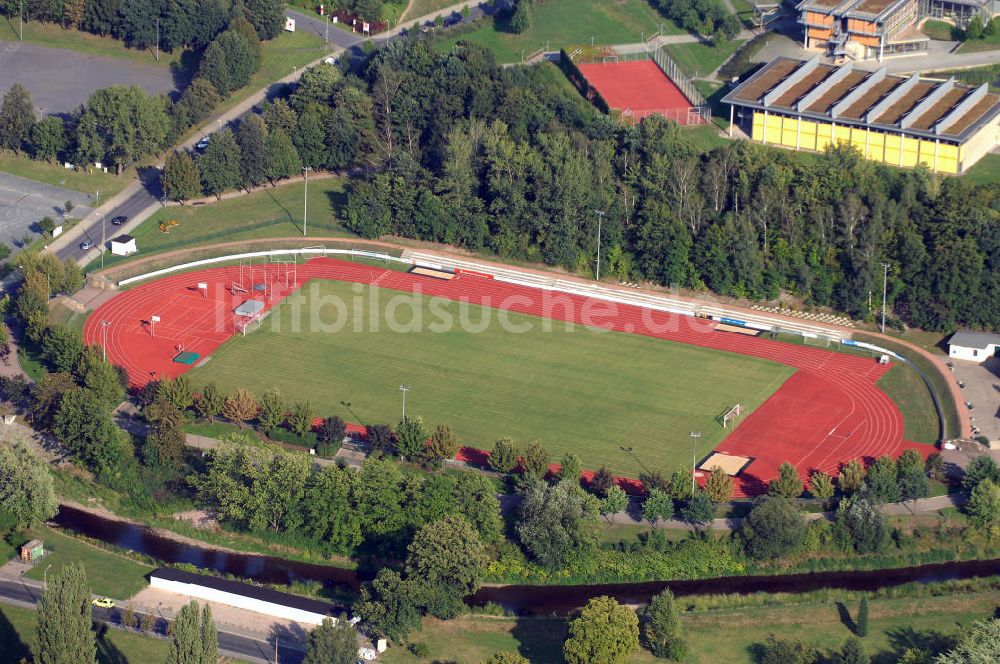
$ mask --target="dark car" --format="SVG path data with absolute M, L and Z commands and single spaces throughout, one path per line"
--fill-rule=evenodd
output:
M 122 226 L 126 224 L 129 217 L 120 215 L 112 218 L 110 222 L 113 225 L 118 226 Z
M 446 18 L 443 23 L 445 28 L 451 27 L 458 24 L 462 22 L 462 16 L 457 13 L 453 13 Z

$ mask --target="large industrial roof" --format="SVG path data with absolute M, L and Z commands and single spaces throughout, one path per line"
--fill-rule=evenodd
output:
M 779 56 L 726 95 L 723 102 L 781 113 L 789 113 L 816 120 L 864 126 L 931 138 L 960 141 L 1000 114 L 1000 95 L 988 91 L 988 85 L 972 87 L 956 83 L 952 78 L 946 81 L 922 79 L 917 75 L 906 77 L 887 74 L 885 68 L 872 72 L 853 69 L 852 63 L 839 66 L 822 63 L 817 57 L 806 61 Z

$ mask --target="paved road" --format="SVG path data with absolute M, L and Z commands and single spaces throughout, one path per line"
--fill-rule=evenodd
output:
M 218 631 L 220 654 L 226 657 L 255 662 L 274 664 L 274 643 L 228 632 Z M 41 597 L 41 583 L 22 578 L 17 580 L 0 579 L 0 601 L 27 608 L 33 608 Z M 304 659 L 304 653 L 296 647 L 279 644 L 279 657 L 281 664 L 298 664 Z M 118 623 L 118 609 L 105 609 L 93 606 L 92 611 L 95 620 L 116 627 Z M 141 618 L 142 613 L 137 611 L 137 616 Z
M 20 83 L 30 90 L 35 105 L 42 115 L 63 114 L 69 113 L 85 102 L 96 89 L 114 84 L 139 86 L 151 94 L 169 93 L 176 88 L 176 81 L 169 67 L 143 62 L 140 53 L 133 59 L 91 55 L 69 50 L 13 41 L 0 41 L 0 94 L 16 83 Z
M 10 243 L 14 240 L 19 240 L 27 233 L 37 233 L 38 229 L 33 226 L 45 216 L 51 216 L 58 224 L 64 209 L 65 201 L 70 200 L 76 205 L 71 215 L 81 219 L 91 212 L 92 199 L 86 194 L 72 190 L 45 184 L 10 174 L 0 172 L 0 243 Z
M 325 19 L 316 15 L 308 15 L 298 10 L 286 9 L 285 15 L 296 20 L 296 31 L 312 33 L 321 37 L 328 36 L 328 43 L 341 48 L 349 48 L 364 41 L 365 36 L 347 31 L 330 24 L 328 31 Z

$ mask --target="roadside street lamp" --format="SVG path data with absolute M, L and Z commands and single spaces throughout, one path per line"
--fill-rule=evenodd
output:
M 692 432 L 688 433 L 692 440 L 692 470 L 691 477 L 692 487 L 691 492 L 692 498 L 695 494 L 696 487 L 695 482 L 696 460 L 696 443 L 698 439 L 702 435 L 701 432 Z

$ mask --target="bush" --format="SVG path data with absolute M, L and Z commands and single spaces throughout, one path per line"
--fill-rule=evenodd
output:
M 429 656 L 430 649 L 425 642 L 413 642 L 408 645 L 408 649 L 415 657 L 425 658 Z
M 317 436 L 315 432 L 309 432 L 303 435 L 300 435 L 283 428 L 277 427 L 265 433 L 269 439 L 276 442 L 286 443 L 307 448 L 314 448 L 317 444 Z

